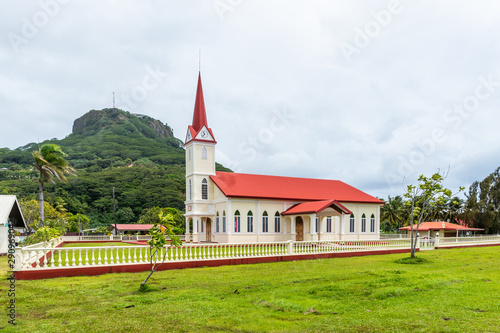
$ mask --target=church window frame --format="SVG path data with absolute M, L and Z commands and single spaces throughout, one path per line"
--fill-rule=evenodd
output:
M 216 233 L 219 233 L 220 231 L 220 220 L 219 213 L 217 210 L 216 217 Z
M 226 216 L 225 211 L 223 211 L 222 220 L 222 232 L 225 233 L 226 233 Z
M 234 214 L 234 232 L 237 233 L 241 232 L 241 218 L 239 210 L 236 210 Z
M 326 219 L 326 231 L 327 233 L 331 233 L 332 231 L 332 217 L 330 216 L 329 215 Z
M 200 158 L 204 159 L 208 159 L 208 152 L 206 147 L 204 146 L 203 145 L 201 152 L 202 157 Z
M 352 214 L 350 215 L 349 232 L 354 233 L 355 231 L 355 218 L 354 214 Z
M 275 213 L 274 222 L 274 229 L 275 233 L 281 233 L 281 217 L 278 211 Z
M 192 200 L 192 182 L 190 178 L 188 182 L 189 200 Z
M 371 233 L 375 233 L 375 227 L 376 223 L 374 214 L 371 214 L 370 221 L 370 231 Z
M 361 220 L 361 232 L 364 233 L 366 232 L 366 216 L 363 212 Z
M 247 232 L 252 233 L 253 233 L 253 214 L 251 210 L 249 210 L 247 214 Z
M 204 178 L 201 183 L 202 200 L 208 200 L 208 182 L 206 178 Z
M 264 211 L 262 217 L 262 232 L 267 233 L 268 231 L 268 215 L 267 211 Z

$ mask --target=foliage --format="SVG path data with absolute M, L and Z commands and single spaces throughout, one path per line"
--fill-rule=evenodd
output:
M 442 185 L 442 183 L 446 177 L 438 173 L 434 173 L 430 178 L 422 175 L 419 176 L 417 185 L 408 185 L 404 195 L 405 201 L 405 205 L 409 212 L 409 224 L 411 227 L 411 258 L 415 257 L 415 251 L 417 243 L 418 231 L 420 223 L 429 220 L 433 211 L 437 210 L 437 207 L 444 206 L 450 199 L 452 195 L 452 191 Z M 416 223 L 416 227 L 414 231 L 413 228 L 414 223 Z M 460 191 L 464 190 L 460 187 Z
M 391 332 L 500 332 L 500 309 L 496 300 L 500 299 L 499 277 L 500 273 L 500 247 L 475 248 L 425 251 L 418 256 L 431 262 L 421 265 L 402 265 L 394 262 L 404 254 L 296 261 L 159 271 L 155 273 L 148 283 L 151 291 L 147 293 L 138 292 L 136 287 L 145 278 L 140 273 L 125 273 L 26 281 L 18 280 L 16 298 L 18 317 L 16 328 L 3 323 L 3 332 L 29 333 L 36 332 L 88 332 L 90 328 L 97 332 L 161 331 L 168 332 Z M 0 257 L 0 274 L 7 277 L 8 257 Z M 10 282 L 5 278 L 0 281 L 0 289 L 8 290 Z M 79 309 L 77 315 L 67 309 Z
M 21 209 L 27 225 L 30 230 L 36 230 L 41 227 L 40 218 L 40 212 L 39 205 L 38 201 L 33 199 L 29 200 L 25 199 L 21 199 L 20 202 Z M 61 212 L 57 210 L 51 205 L 47 202 L 45 200 L 43 204 L 45 215 L 45 219 L 48 224 L 54 224 L 54 222 L 65 218 L 66 214 Z
M 70 213 L 66 216 L 67 221 L 66 226 L 67 231 L 70 232 L 80 232 L 80 226 L 81 224 L 81 229 L 84 230 L 88 228 L 90 221 L 88 217 L 83 214 L 78 214 L 74 215 Z
M 58 237 L 62 235 L 61 234 L 60 230 L 46 226 L 38 229 L 35 233 L 28 236 L 22 242 L 23 246 L 40 243 L 42 242 L 46 242 Z
M 401 196 L 392 197 L 388 195 L 388 199 L 385 204 L 381 209 L 381 225 L 382 231 L 389 232 L 395 232 L 399 231 L 399 228 L 402 227 L 407 220 L 408 215 L 405 209 L 405 205 Z
M 59 181 L 67 182 L 65 174 L 75 175 L 76 170 L 70 166 L 65 158 L 67 156 L 57 144 L 45 144 L 37 151 L 33 151 L 32 155 L 34 159 L 34 166 L 39 174 L 37 180 L 39 184 L 39 196 L 40 218 L 40 224 L 43 228 L 45 218 L 44 213 L 44 197 L 43 192 L 45 183 L 55 183 L 54 179 L 61 180 Z
M 171 128 L 152 118 L 116 109 L 91 110 L 75 121 L 72 134 L 61 140 L 48 140 L 42 144 L 56 144 L 68 154 L 67 159 L 70 165 L 78 170 L 78 177 L 68 177 L 68 183 L 55 186 L 49 183 L 44 185 L 45 200 L 56 206 L 57 200 L 62 199 L 66 210 L 73 214 L 85 214 L 91 221 L 89 228 L 112 224 L 113 217 L 112 186 L 116 188 L 118 223 L 137 222 L 145 209 L 156 207 L 171 207 L 180 211 L 184 210 L 185 190 L 185 153 L 180 140 L 174 137 Z M 0 168 L 8 168 L 0 172 L 0 194 L 15 194 L 22 199 L 33 199 L 39 191 L 33 180 L 39 175 L 33 167 L 31 152 L 37 148 L 37 144 L 31 143 L 13 150 L 5 148 L 0 149 Z M 231 171 L 217 163 L 216 171 Z
M 162 224 L 161 216 L 167 216 L 170 214 L 172 217 L 172 229 L 174 234 L 185 234 L 185 221 L 182 212 L 175 208 L 168 207 L 166 208 L 161 208 L 156 206 L 144 210 L 138 222 L 140 224 Z
M 174 235 L 173 226 L 174 219 L 172 213 L 165 213 L 161 211 L 157 214 L 161 224 L 156 224 L 148 231 L 151 238 L 147 243 L 150 248 L 149 260 L 151 269 L 149 274 L 141 284 L 139 290 L 144 290 L 146 283 L 152 275 L 165 261 L 167 254 L 171 247 L 177 247 L 182 245 L 180 239 Z M 171 241 L 170 246 L 164 249 L 167 242 L 165 236 L 167 234 Z M 161 260 L 159 264 L 157 262 Z
M 500 233 L 500 168 L 497 168 L 495 171 L 480 182 L 475 182 L 470 186 L 469 191 L 466 195 L 466 201 L 463 215 L 463 219 L 470 227 L 483 228 L 485 229 L 485 233 Z
M 77 214 L 75 215 L 70 212 L 67 212 L 62 201 L 60 200 L 56 203 L 56 207 L 45 201 L 44 203 L 45 221 L 45 225 L 59 230 L 63 235 L 67 232 L 79 232 L 79 224 L 78 219 L 80 218 L 83 230 L 88 227 L 90 223 L 90 219 L 83 214 Z M 22 199 L 19 201 L 22 213 L 29 230 L 36 230 L 40 228 L 40 211 L 38 202 L 34 199 Z

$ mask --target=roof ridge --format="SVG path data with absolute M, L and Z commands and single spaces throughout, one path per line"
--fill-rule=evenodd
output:
M 222 173 L 226 174 L 235 175 L 246 175 L 250 176 L 271 177 L 287 178 L 298 179 L 311 180 L 330 181 L 334 181 L 341 182 L 347 185 L 352 186 L 340 180 L 336 179 L 313 178 L 307 177 L 302 177 L 288 176 L 260 174 L 245 173 L 241 173 L 222 171 L 216 171 L 216 174 Z

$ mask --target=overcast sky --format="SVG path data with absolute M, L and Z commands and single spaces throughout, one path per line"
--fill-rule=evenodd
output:
M 208 120 L 217 141 L 217 161 L 239 172 L 317 178 L 339 179 L 376 196 L 385 197 L 402 193 L 402 183 L 415 183 L 417 175 L 450 169 L 445 185 L 455 190 L 483 178 L 500 166 L 500 3 L 496 1 L 373 1 L 261 1 L 251 0 L 163 1 L 81 1 L 73 0 L 3 1 L 0 16 L 0 110 L 1 116 L 0 147 L 15 148 L 34 141 L 65 137 L 71 133 L 73 121 L 90 110 L 112 107 L 112 93 L 116 92 L 116 107 L 159 119 L 173 128 L 175 136 L 183 140 L 192 117 L 201 49 L 201 70 Z

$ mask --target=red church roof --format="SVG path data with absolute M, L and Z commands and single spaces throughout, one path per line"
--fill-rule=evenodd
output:
M 221 172 L 216 172 L 216 176 L 209 176 L 212 180 L 221 191 L 228 197 L 235 197 L 308 201 L 334 200 L 338 202 L 353 202 L 383 204 L 382 201 L 347 184 L 341 181 L 335 180 L 331 180 L 274 176 L 259 175 L 235 173 Z
M 316 201 L 301 203 L 294 205 L 280 215 L 292 215 L 312 213 L 316 213 L 320 212 L 329 207 L 331 207 L 338 211 L 340 211 L 346 214 L 351 214 L 352 212 L 350 211 L 335 200 L 324 200 L 320 201 Z
M 477 228 L 471 228 L 452 223 L 439 221 L 440 222 L 422 222 L 419 226 L 418 230 L 420 231 L 437 230 L 454 231 L 458 230 L 473 231 L 481 231 L 485 229 Z M 401 230 L 410 230 L 412 229 L 409 225 L 405 227 L 399 228 Z M 413 225 L 413 231 L 414 230 L 416 230 L 416 224 Z

